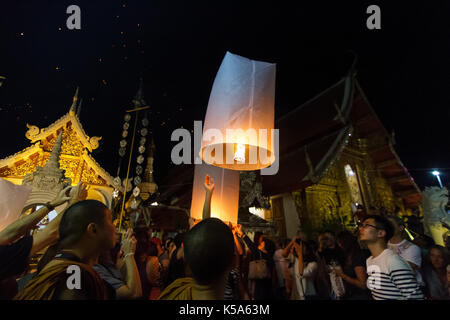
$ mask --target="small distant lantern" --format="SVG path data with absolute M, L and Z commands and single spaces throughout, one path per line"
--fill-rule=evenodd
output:
M 258 170 L 270 166 L 275 160 L 273 143 L 275 83 L 275 64 L 252 60 L 227 52 L 223 60 L 215 79 L 210 96 L 204 124 L 200 156 L 206 163 L 222 168 L 234 170 Z
M 203 208 L 205 199 L 206 191 L 204 187 L 205 177 L 208 173 L 213 180 L 215 185 L 211 201 L 211 217 L 218 218 L 225 222 L 237 223 L 239 202 L 239 171 L 229 170 L 213 166 L 203 163 L 203 164 L 195 166 L 195 170 L 193 188 L 191 207 L 191 217 L 195 219 L 202 219 Z

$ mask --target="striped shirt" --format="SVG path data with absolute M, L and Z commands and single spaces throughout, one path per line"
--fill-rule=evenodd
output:
M 408 263 L 390 249 L 385 249 L 377 258 L 369 257 L 366 262 L 367 266 L 367 272 L 368 276 L 367 283 L 367 287 L 371 290 L 372 296 L 375 300 L 423 300 L 424 298 L 414 272 Z

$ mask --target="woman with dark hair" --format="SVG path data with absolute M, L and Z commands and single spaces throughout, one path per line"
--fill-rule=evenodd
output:
M 425 294 L 429 299 L 436 300 L 449 300 L 450 298 L 449 293 L 447 288 L 449 285 L 447 277 L 447 266 L 449 263 L 449 256 L 448 251 L 444 247 L 437 245 L 433 245 L 429 251 L 428 258 L 424 266 L 423 270 L 423 274 L 425 281 L 426 285 L 425 290 Z
M 366 261 L 370 254 L 361 249 L 356 237 L 350 231 L 343 231 L 336 237 L 337 245 L 347 254 L 343 265 L 335 269 L 336 275 L 342 278 L 344 282 L 345 291 L 344 300 L 366 300 L 370 299 L 370 293 L 366 286 L 367 277 L 366 268 Z
M 236 230 L 238 236 L 243 239 L 250 250 L 251 257 L 250 258 L 250 268 L 257 263 L 265 264 L 266 266 L 264 277 L 260 275 L 256 278 L 250 279 L 253 270 L 249 270 L 249 278 L 252 282 L 251 290 L 249 289 L 252 300 L 258 300 L 273 299 L 273 292 L 272 277 L 274 268 L 273 255 L 275 251 L 275 246 L 273 242 L 265 237 L 263 233 L 259 232 L 255 232 L 254 243 L 242 230 L 241 225 L 238 225 Z M 260 260 L 266 261 L 264 263 Z

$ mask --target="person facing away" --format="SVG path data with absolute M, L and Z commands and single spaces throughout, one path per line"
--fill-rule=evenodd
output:
M 108 298 L 107 285 L 92 267 L 98 260 L 101 253 L 107 250 L 111 250 L 115 245 L 115 227 L 112 221 L 111 211 L 100 201 L 92 200 L 85 200 L 74 204 L 64 212 L 59 225 L 59 252 L 23 289 L 14 299 L 19 300 L 104 300 Z M 76 275 L 79 269 L 79 277 Z M 71 270 L 75 266 L 75 271 Z
M 424 264 L 423 273 L 426 285 L 425 288 L 426 295 L 429 299 L 436 300 L 450 300 L 450 296 L 447 288 L 448 288 L 450 283 L 448 279 L 448 266 L 450 262 L 449 257 L 448 251 L 443 246 L 435 245 L 430 248 L 427 263 Z
M 336 240 L 337 244 L 346 255 L 343 265 L 335 270 L 336 274 L 343 279 L 345 288 L 345 294 L 343 298 L 345 300 L 366 300 L 370 299 L 370 292 L 367 288 L 366 284 L 367 280 L 366 265 L 366 261 L 370 254 L 367 250 L 362 250 L 360 247 L 356 237 L 350 231 L 342 231 L 337 235 Z
M 273 280 L 276 279 L 276 273 L 274 276 L 274 266 L 273 257 L 275 250 L 275 245 L 271 240 L 266 238 L 262 232 L 255 232 L 254 241 L 249 238 L 243 230 L 241 225 L 237 225 L 236 229 L 238 237 L 242 239 L 250 250 L 250 262 L 258 260 L 265 260 L 267 267 L 267 277 L 260 279 L 249 279 L 250 281 L 249 293 L 252 300 L 256 300 L 273 299 L 273 289 L 274 287 Z M 250 273 L 250 266 L 249 271 Z
M 117 300 L 136 299 L 142 297 L 142 290 L 140 277 L 134 255 L 136 248 L 136 240 L 132 233 L 132 229 L 128 229 L 123 238 L 120 250 L 122 255 L 116 262 L 117 255 L 115 250 L 106 250 L 100 255 L 98 263 L 93 266 L 102 279 L 108 283 L 115 291 L 115 296 Z M 121 272 L 122 269 L 123 275 Z
M 224 296 L 227 277 L 231 269 L 234 255 L 234 240 L 232 232 L 228 226 L 220 220 L 216 218 L 207 218 L 196 224 L 190 231 L 186 233 L 183 241 L 184 247 L 184 258 L 192 276 L 178 279 L 172 283 L 161 293 L 160 300 L 223 300 Z
M 359 232 L 360 240 L 367 246 L 370 251 L 371 255 L 366 262 L 366 267 L 368 275 L 367 286 L 371 292 L 374 300 L 423 300 L 424 298 L 414 272 L 410 265 L 402 258 L 391 250 L 387 248 L 387 243 L 394 233 L 394 228 L 387 218 L 379 215 L 367 215 L 359 227 Z
M 389 216 L 388 219 L 394 227 L 394 233 L 392 237 L 388 243 L 388 248 L 392 250 L 395 253 L 402 257 L 405 261 L 409 263 L 411 267 L 415 272 L 417 280 L 420 285 L 424 285 L 420 271 L 422 264 L 422 253 L 420 247 L 409 241 L 405 237 L 405 227 L 404 223 L 402 219 L 396 216 Z

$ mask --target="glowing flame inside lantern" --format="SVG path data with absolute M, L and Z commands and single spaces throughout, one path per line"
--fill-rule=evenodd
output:
M 234 160 L 240 163 L 245 163 L 245 146 L 242 144 L 237 144 L 237 149 L 234 156 Z

